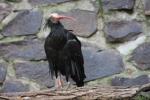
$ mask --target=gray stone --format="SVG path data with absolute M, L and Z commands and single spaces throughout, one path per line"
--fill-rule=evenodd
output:
M 44 5 L 55 4 L 62 3 L 70 1 L 74 1 L 72 0 L 29 0 L 29 2 L 33 5 Z
M 131 59 L 136 63 L 136 67 L 142 70 L 146 70 L 150 69 L 150 43 L 144 43 L 140 45 L 133 51 Z
M 133 10 L 134 4 L 135 4 L 135 0 L 102 0 L 102 2 L 104 10 Z
M 0 84 L 2 84 L 5 80 L 7 72 L 7 64 L 3 62 L 0 62 Z
M 97 52 L 99 49 L 92 47 L 83 47 L 83 52 L 85 65 L 85 72 L 87 77 L 85 81 L 95 80 L 96 79 L 101 78 L 112 75 L 122 72 L 124 69 L 124 65 L 122 59 L 122 58 L 118 52 L 114 50 L 108 50 L 100 52 Z M 16 75 L 18 78 L 21 77 L 26 77 L 35 80 L 40 84 L 50 87 L 53 86 L 53 82 L 55 81 L 51 80 L 51 76 L 49 75 L 48 66 L 47 62 L 19 62 L 21 63 L 17 63 L 14 65 L 16 70 Z
M 44 42 L 38 40 L 34 40 L 30 41 L 31 40 L 27 41 L 29 40 L 25 41 L 23 41 L 10 43 L 6 43 L 0 44 L 0 49 L 1 47 L 0 52 L 1 53 L 0 57 L 3 58 L 10 60 L 20 59 L 31 60 L 39 60 L 44 59 L 46 58 L 44 50 Z
M 1 21 L 7 16 L 8 16 L 12 9 L 11 10 L 11 5 L 4 3 L 0 3 L 0 21 Z
M 112 79 L 111 85 L 114 86 L 129 86 L 142 85 L 146 84 L 150 82 L 150 78 L 146 75 L 143 75 L 139 76 L 135 78 L 128 78 L 116 77 Z
M 83 48 L 84 62 L 85 69 L 86 77 L 87 75 L 86 81 L 94 80 L 100 78 L 107 77 L 105 76 L 110 76 L 115 74 L 120 73 L 124 70 L 124 66 L 122 58 L 118 52 L 114 50 L 107 50 L 99 52 L 97 52 L 98 50 L 94 48 L 89 47 L 85 47 Z
M 142 26 L 139 22 L 135 21 L 114 21 L 106 23 L 106 25 L 104 29 L 105 35 L 106 33 L 106 38 L 108 42 L 122 42 L 130 40 L 134 37 L 141 33 L 142 33 Z
M 55 81 L 51 79 L 51 74 L 50 76 L 49 71 L 48 62 L 16 62 L 14 65 L 16 72 L 16 74 L 17 78 L 24 77 L 28 78 L 32 80 L 34 80 L 39 84 L 43 86 L 51 87 L 55 84 L 53 82 Z
M 144 10 L 146 15 L 150 15 L 150 0 L 144 0 Z
M 66 29 L 73 30 L 73 33 L 79 36 L 85 37 L 89 37 L 90 36 L 97 31 L 97 23 L 96 12 L 92 11 L 80 10 L 77 9 L 73 10 L 69 12 L 65 13 L 60 13 L 62 14 L 74 17 L 74 18 L 77 20 L 73 21 L 66 19 L 62 20 L 62 22 L 64 25 Z
M 24 85 L 21 81 L 14 79 L 9 79 L 11 80 L 7 80 L 5 81 L 3 87 L 2 85 L 2 89 L 1 92 L 4 93 L 17 92 L 25 92 L 29 91 L 29 85 L 25 84 Z
M 1 33 L 2 35 L 7 36 L 14 36 L 29 35 L 36 34 L 39 30 L 41 26 L 42 22 L 42 13 L 38 11 L 32 11 L 24 10 L 26 11 L 21 11 L 17 16 L 4 27 Z

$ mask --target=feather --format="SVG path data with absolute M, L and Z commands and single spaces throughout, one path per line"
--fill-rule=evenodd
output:
M 83 86 L 84 84 L 84 80 L 86 77 L 84 71 L 84 62 L 82 53 L 81 48 L 81 44 L 79 40 L 77 38 L 71 31 L 64 29 L 63 25 L 60 22 L 56 23 L 51 23 L 51 22 L 48 18 L 47 22 L 48 21 L 45 25 L 45 27 L 51 27 L 51 31 L 47 38 L 46 38 L 44 47 L 45 49 L 46 56 L 49 63 L 49 69 L 52 76 L 53 77 L 54 75 L 57 79 L 59 73 L 65 76 L 66 78 L 67 83 L 68 81 L 68 79 L 71 78 L 76 82 L 77 86 Z

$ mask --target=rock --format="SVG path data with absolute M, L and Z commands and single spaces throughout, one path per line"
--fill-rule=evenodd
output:
M 16 69 L 16 74 L 17 78 L 24 77 L 28 78 L 35 81 L 39 84 L 43 86 L 51 87 L 55 84 L 53 84 L 54 80 L 51 79 L 51 74 L 50 76 L 49 71 L 48 62 L 16 62 L 14 65 L 15 71 Z
M 97 52 L 98 49 L 96 49 L 93 47 L 85 47 L 83 48 L 83 52 L 85 63 L 85 69 L 86 77 L 87 75 L 86 81 L 94 80 L 95 79 L 104 77 L 119 73 L 123 71 L 124 69 L 124 65 L 122 59 L 122 58 L 118 52 L 114 50 L 108 50 L 100 52 Z M 51 80 L 51 76 L 49 75 L 48 64 L 47 62 L 18 62 L 14 64 L 16 72 L 16 74 L 17 78 L 24 77 L 26 77 L 30 79 L 36 80 L 39 84 L 44 85 L 48 87 L 49 87 L 53 86 L 53 82 L 55 81 Z
M 97 23 L 96 12 L 92 11 L 80 10 L 76 9 L 69 12 L 65 13 L 61 13 L 59 14 L 63 14 L 65 15 L 74 17 L 76 19 L 75 21 L 71 21 L 70 19 L 70 21 L 67 19 L 62 20 L 62 22 L 66 29 L 71 30 L 73 30 L 73 33 L 79 36 L 84 37 L 88 37 L 90 36 L 97 31 Z
M 142 85 L 149 83 L 150 81 L 149 82 L 150 78 L 146 75 L 142 75 L 140 76 L 139 76 L 135 78 L 126 78 L 116 77 L 112 79 L 111 85 L 114 86 L 129 86 Z
M 95 49 L 90 47 L 84 47 L 83 50 L 85 69 L 86 77 L 87 75 L 86 81 L 94 80 L 100 78 L 107 77 L 105 76 L 110 76 L 115 74 L 120 73 L 124 70 L 124 66 L 123 61 L 121 56 L 117 51 L 113 50 L 107 50 L 99 52 L 96 51 L 99 51 Z
M 0 3 L 0 22 L 7 16 L 9 15 L 12 9 L 11 10 L 11 5 L 4 3 Z
M 135 0 L 102 0 L 102 3 L 104 10 L 133 10 L 134 4 L 135 4 Z
M 144 35 L 139 36 L 136 40 L 132 41 L 126 42 L 125 43 L 120 45 L 116 48 L 122 55 L 126 56 L 131 54 L 134 49 L 138 47 L 138 46 L 146 41 L 146 36 Z
M 77 3 L 75 7 L 75 9 L 85 10 L 90 11 L 96 11 L 94 12 L 98 13 L 99 6 L 95 1 L 85 0 L 81 0 L 78 2 Z
M 5 80 L 7 72 L 7 64 L 3 62 L 0 62 L 0 84 L 2 84 Z
M 23 41 L 10 43 L 6 43 L 0 44 L 0 55 L 1 53 L 0 57 L 2 58 L 2 57 L 9 60 L 21 59 L 28 60 L 39 60 L 44 59 L 46 58 L 44 48 L 44 42 L 37 40 L 33 40 L 31 41 Z
M 74 1 L 72 0 L 29 0 L 29 4 L 30 3 L 33 5 L 46 5 L 53 4 L 62 3 L 70 1 Z
M 142 33 L 142 26 L 139 22 L 135 21 L 114 21 L 106 23 L 106 25 L 104 29 L 105 35 L 106 33 L 106 38 L 108 42 L 122 42 L 130 40 L 135 36 L 136 36 L 141 33 Z
M 150 0 L 144 0 L 144 7 L 145 15 L 150 15 Z
M 7 36 L 14 36 L 29 35 L 36 34 L 39 30 L 41 26 L 42 22 L 42 13 L 38 11 L 34 11 L 24 10 L 26 11 L 21 11 L 17 16 L 4 27 L 1 33 L 2 35 Z
M 17 92 L 25 92 L 29 91 L 29 85 L 25 84 L 24 85 L 21 81 L 14 79 L 10 79 L 12 80 L 7 80 L 5 81 L 3 87 L 2 85 L 2 89 L 1 92 L 4 93 Z
M 148 43 L 144 43 L 140 45 L 133 51 L 131 59 L 136 63 L 136 67 L 142 70 L 146 70 L 150 69 L 150 43 L 146 42 Z

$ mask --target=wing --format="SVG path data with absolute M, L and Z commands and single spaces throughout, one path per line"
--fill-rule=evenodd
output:
M 83 57 L 81 49 L 81 45 L 80 41 L 76 38 L 77 37 L 69 32 L 67 38 L 67 42 L 63 50 L 64 51 L 65 51 L 67 55 L 66 59 L 67 58 L 66 62 L 67 61 L 65 65 L 66 71 L 67 76 L 68 76 L 68 72 L 69 73 L 74 81 L 78 84 L 79 82 L 83 82 L 84 78 L 86 77 L 84 71 L 84 66 L 83 68 L 84 62 Z
M 57 68 L 56 64 L 57 64 L 58 59 L 58 55 L 57 51 L 50 47 L 47 40 L 46 42 L 45 40 L 45 45 L 44 46 L 46 55 L 49 65 L 49 71 L 51 74 L 52 80 L 55 73 L 56 78 L 58 76 L 57 71 L 58 71 Z

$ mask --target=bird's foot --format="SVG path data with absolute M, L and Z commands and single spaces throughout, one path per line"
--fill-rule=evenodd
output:
M 53 91 L 55 91 L 59 89 L 55 86 L 50 89 Z
M 71 83 L 69 82 L 67 82 L 67 86 L 65 88 L 66 92 L 71 86 Z
M 60 79 L 56 79 L 55 86 L 56 90 L 59 90 L 63 88 L 63 81 Z

